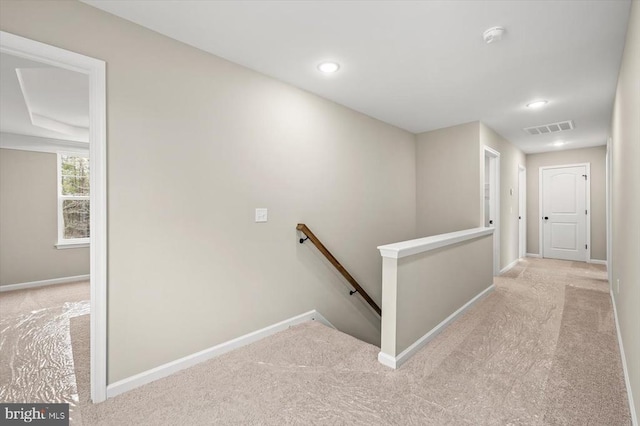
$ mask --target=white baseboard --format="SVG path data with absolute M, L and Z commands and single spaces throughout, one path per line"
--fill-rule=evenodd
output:
M 32 288 L 42 287 L 52 285 L 68 283 L 80 281 L 85 281 L 90 279 L 90 275 L 82 275 L 45 280 L 29 282 L 15 284 L 5 285 L 0 286 L 0 292 L 4 292 Z
M 396 358 L 392 356 L 382 352 L 379 352 L 378 357 L 378 361 L 382 364 L 393 369 L 397 369 L 397 367 L 398 367 Z
M 318 312 L 313 310 L 244 335 L 239 337 L 198 352 L 170 362 L 108 385 L 107 388 L 107 398 L 110 398 L 157 380 L 168 376 L 177 372 L 221 355 L 230 351 L 255 342 L 295 325 L 312 320 L 318 321 L 331 328 L 336 328 Z
M 617 336 L 625 381 L 630 411 L 631 414 L 632 426 L 637 426 L 639 425 L 634 402 L 630 381 L 627 365 L 623 344 L 620 330 L 615 299 L 613 292 L 613 289 L 611 289 L 610 294 L 613 307 L 614 317 L 617 332 Z
M 499 272 L 499 275 L 501 275 L 505 273 L 515 266 L 518 262 L 521 259 L 516 259 L 508 265 Z
M 586 262 L 589 263 L 598 264 L 607 266 L 607 261 L 605 260 L 594 259 L 590 259 Z M 526 253 L 526 257 L 537 258 L 541 258 L 541 256 L 540 254 L 530 253 Z
M 431 330 L 424 335 L 396 357 L 390 355 L 379 351 L 378 357 L 378 361 L 384 365 L 394 369 L 398 368 L 434 338 L 456 319 L 495 288 L 495 284 L 492 284 L 477 295 Z

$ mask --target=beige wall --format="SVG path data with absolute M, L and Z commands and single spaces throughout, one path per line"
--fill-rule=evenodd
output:
M 518 258 L 518 165 L 525 165 L 525 156 L 521 151 L 482 122 L 473 122 L 424 133 L 417 135 L 416 160 L 416 174 L 417 236 L 422 237 L 482 226 L 483 191 L 482 172 L 484 157 L 483 146 L 486 145 L 501 153 L 501 218 L 500 235 L 501 249 L 500 268 L 502 269 Z M 514 195 L 509 195 L 512 188 Z
M 612 284 L 622 340 L 624 348 L 632 393 L 635 403 L 636 418 L 640 419 L 640 308 L 640 229 L 640 146 L 640 2 L 633 0 L 625 48 L 617 88 L 612 123 L 611 165 L 612 169 L 611 193 L 612 197 Z M 617 279 L 620 283 L 619 293 L 617 289 Z
M 417 135 L 416 160 L 416 174 L 417 236 L 421 237 L 478 227 L 481 223 L 481 208 L 479 202 L 478 184 L 480 177 L 480 166 L 478 160 L 479 132 L 479 121 L 427 132 Z
M 483 146 L 487 146 L 499 152 L 500 158 L 500 269 L 503 269 L 519 258 L 519 221 L 518 217 L 519 185 L 519 165 L 525 166 L 526 159 L 524 153 L 484 123 L 480 123 L 480 165 L 483 165 L 484 157 Z M 480 195 L 484 191 L 483 181 L 480 179 Z M 484 202 L 483 194 L 479 196 L 481 209 Z
M 581 163 L 590 163 L 591 176 L 590 180 L 591 238 L 591 259 L 606 260 L 606 173 L 605 168 L 606 146 L 591 148 L 568 150 L 527 155 L 527 253 L 540 254 L 539 241 L 539 168 L 545 166 L 551 166 Z
M 0 149 L 0 285 L 7 285 L 89 274 L 89 248 L 80 248 L 59 250 L 54 247 L 57 242 L 57 154 L 13 150 L 9 149 Z
M 77 2 L 6 1 L 2 5 L 0 29 L 107 61 L 109 282 L 108 369 L 110 383 L 316 308 L 341 330 L 373 343 L 379 344 L 379 319 L 357 296 L 349 297 L 346 285 L 311 246 L 297 244 L 296 223 L 305 222 L 378 303 L 381 296 L 381 261 L 376 246 L 415 237 L 415 136 L 391 126 Z M 269 223 L 256 224 L 253 217 L 256 206 L 269 208 Z

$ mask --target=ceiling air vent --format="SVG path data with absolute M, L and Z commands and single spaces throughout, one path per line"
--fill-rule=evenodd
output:
M 570 130 L 574 129 L 573 121 L 569 120 L 570 121 L 566 121 L 536 126 L 532 127 L 524 128 L 524 131 L 530 135 L 536 135 L 553 133 Z

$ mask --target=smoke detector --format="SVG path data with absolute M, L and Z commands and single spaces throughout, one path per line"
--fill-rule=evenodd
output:
M 505 31 L 506 30 L 502 27 L 497 26 L 488 29 L 483 33 L 483 37 L 484 41 L 488 44 L 501 40 Z

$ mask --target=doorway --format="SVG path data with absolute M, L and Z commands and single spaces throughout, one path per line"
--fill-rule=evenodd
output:
M 518 165 L 518 218 L 519 240 L 518 258 L 522 258 L 526 256 L 526 234 L 527 230 L 526 221 L 526 168 L 522 165 Z
M 0 53 L 7 54 L 87 75 L 89 80 L 89 112 L 88 127 L 89 153 L 91 168 L 90 191 L 90 267 L 90 378 L 91 398 L 94 403 L 106 400 L 107 368 L 107 254 L 107 238 L 106 155 L 106 67 L 103 61 L 5 32 L 0 30 Z
M 590 164 L 580 164 L 566 165 L 540 168 L 540 246 L 542 250 L 542 257 L 548 258 L 586 262 L 590 256 L 589 230 L 590 218 L 589 200 L 590 196 Z
M 498 275 L 500 270 L 500 153 L 484 145 L 483 150 L 484 154 L 483 159 L 483 180 L 483 226 L 486 227 L 494 228 L 493 239 L 493 276 Z

